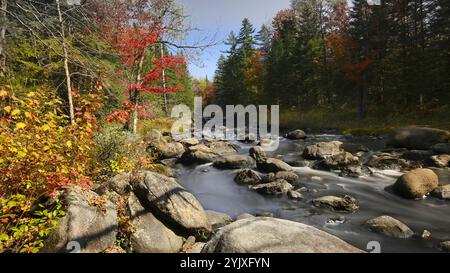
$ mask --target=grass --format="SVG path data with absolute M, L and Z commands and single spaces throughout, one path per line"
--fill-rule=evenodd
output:
M 303 112 L 293 111 L 287 111 L 280 113 L 280 128 L 285 130 L 297 128 L 304 129 L 308 128 L 315 132 L 325 129 L 336 129 L 343 133 L 362 134 L 379 134 L 384 133 L 396 128 L 409 126 L 414 127 L 430 127 L 448 130 L 450 129 L 450 115 L 449 111 L 445 111 L 438 113 L 423 115 L 418 115 L 413 113 L 408 115 L 391 115 L 384 113 L 380 113 L 369 115 L 364 119 L 358 119 L 356 110 L 352 111 L 344 111 L 338 110 L 334 111 L 326 110 Z

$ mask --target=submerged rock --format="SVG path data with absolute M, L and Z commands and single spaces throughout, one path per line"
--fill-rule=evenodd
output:
M 144 208 L 136 196 L 132 193 L 129 198 L 128 203 L 128 209 L 130 213 L 130 217 L 135 231 L 130 235 L 131 246 L 136 253 L 177 253 L 181 248 L 183 244 L 183 238 L 177 235 L 156 218 L 152 213 Z
M 359 253 L 363 252 L 340 239 L 334 236 L 307 225 L 295 222 L 273 218 L 252 218 L 238 221 L 222 228 L 204 247 L 202 253 L 338 253 Z
M 235 182 L 239 184 L 251 185 L 255 185 L 260 183 L 262 179 L 261 178 L 259 174 L 255 171 L 250 169 L 243 169 L 239 171 L 234 179 Z
M 40 251 L 47 253 L 67 252 L 68 242 L 76 242 L 80 244 L 80 253 L 99 253 L 104 251 L 114 245 L 118 228 L 116 207 L 112 202 L 102 197 L 91 191 L 76 187 L 67 190 L 65 194 L 65 198 L 67 206 L 66 214 L 59 222 L 55 230 L 51 232 L 44 244 L 44 248 Z
M 136 194 L 143 203 L 142 204 L 145 208 L 151 211 L 167 225 L 171 227 L 173 231 L 178 231 L 183 234 L 196 235 L 194 236 L 210 233 L 212 229 L 203 208 L 194 196 L 177 183 L 175 179 L 151 172 L 144 172 L 136 179 L 132 183 L 135 190 Z
M 341 147 L 344 143 L 337 141 L 334 141 L 330 142 L 321 142 L 309 145 L 304 149 L 303 153 L 303 157 L 307 159 L 311 159 L 315 160 L 319 159 L 323 159 L 342 153 L 343 151 Z
M 381 216 L 367 221 L 365 224 L 366 227 L 375 232 L 383 234 L 387 236 L 398 238 L 410 238 L 414 233 L 408 226 L 396 219 L 390 216 Z
M 439 184 L 438 177 L 432 170 L 428 169 L 417 169 L 407 173 L 400 177 L 397 181 L 393 186 L 393 190 L 396 194 L 405 198 L 414 199 L 419 199 L 423 197 L 431 192 L 438 187 Z
M 324 208 L 329 209 L 333 211 L 337 211 L 354 212 L 358 210 L 359 206 L 357 201 L 354 197 L 347 195 L 343 196 L 345 197 L 330 196 L 326 196 L 318 198 L 313 200 L 313 205 L 320 208 Z
M 225 155 L 227 156 L 222 156 L 215 160 L 213 165 L 217 168 L 222 169 L 237 169 L 253 167 L 255 165 L 255 161 L 252 157 L 245 155 Z
M 432 146 L 439 143 L 447 143 L 450 136 L 448 131 L 438 129 L 428 128 L 402 128 L 392 131 L 389 136 L 387 144 L 394 147 L 398 147 L 405 148 L 413 150 L 427 150 Z

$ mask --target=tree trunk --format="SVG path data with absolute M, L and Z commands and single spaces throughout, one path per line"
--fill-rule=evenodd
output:
M 166 91 L 166 76 L 164 67 L 164 63 L 163 65 L 162 72 L 162 80 L 163 88 L 164 94 L 163 92 L 164 100 L 164 111 L 167 116 L 168 114 L 168 99 Z M 163 45 L 161 42 L 160 46 L 161 58 L 164 58 L 164 52 Z
M 130 100 L 133 106 L 131 121 L 130 119 L 131 126 L 129 126 L 133 134 L 137 134 L 137 130 L 139 117 L 138 115 L 139 101 L 139 90 L 135 89 L 135 90 L 129 92 L 133 92 L 130 96 Z M 136 84 L 139 85 L 141 84 L 141 80 L 142 76 L 141 77 L 143 65 L 145 57 L 143 52 L 142 55 L 138 64 L 138 68 L 136 76 Z
M 73 100 L 72 94 L 71 77 L 69 66 L 69 62 L 68 49 L 67 44 L 65 40 L 65 31 L 60 4 L 60 0 L 56 0 L 57 9 L 59 18 L 60 28 L 60 32 L 62 40 L 62 45 L 64 57 L 64 67 L 66 78 L 67 92 L 69 108 L 69 115 L 71 123 L 71 124 L 75 124 L 75 118 Z
M 1 24 L 0 33 L 0 73 L 4 73 L 6 66 L 5 45 L 6 30 L 7 18 L 6 12 L 7 10 L 7 0 L 1 0 L 1 16 L 0 20 Z

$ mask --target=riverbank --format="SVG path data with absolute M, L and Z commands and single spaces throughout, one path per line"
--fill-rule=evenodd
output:
M 357 111 L 327 110 L 319 110 L 317 111 L 304 112 L 296 111 L 282 111 L 280 114 L 280 127 L 282 131 L 288 130 L 292 128 L 303 128 L 315 133 L 321 133 L 324 129 L 335 130 L 344 134 L 348 133 L 357 134 L 375 134 L 377 135 L 386 133 L 394 129 L 402 127 L 428 127 L 437 128 L 445 130 L 450 130 L 450 115 L 449 111 L 442 111 L 441 113 L 432 115 L 420 115 L 422 114 L 396 116 L 380 113 L 374 115 L 370 115 L 364 119 L 357 119 Z

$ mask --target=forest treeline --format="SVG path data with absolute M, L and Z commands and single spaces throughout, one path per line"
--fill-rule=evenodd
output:
M 290 8 L 279 12 L 273 20 L 272 25 L 264 25 L 257 33 L 248 19 L 243 20 L 239 34 L 231 33 L 227 41 L 229 49 L 220 59 L 214 81 L 216 87 L 208 93 L 210 101 L 221 105 L 232 104 L 280 104 L 282 110 L 300 114 L 311 112 L 328 112 L 331 116 L 344 112 L 352 114 L 346 117 L 362 118 L 374 116 L 384 119 L 388 117 L 418 117 L 437 118 L 448 122 L 450 95 L 450 43 L 450 2 L 446 0 L 383 0 L 378 4 L 363 0 L 354 0 L 349 6 L 345 0 L 292 0 Z

